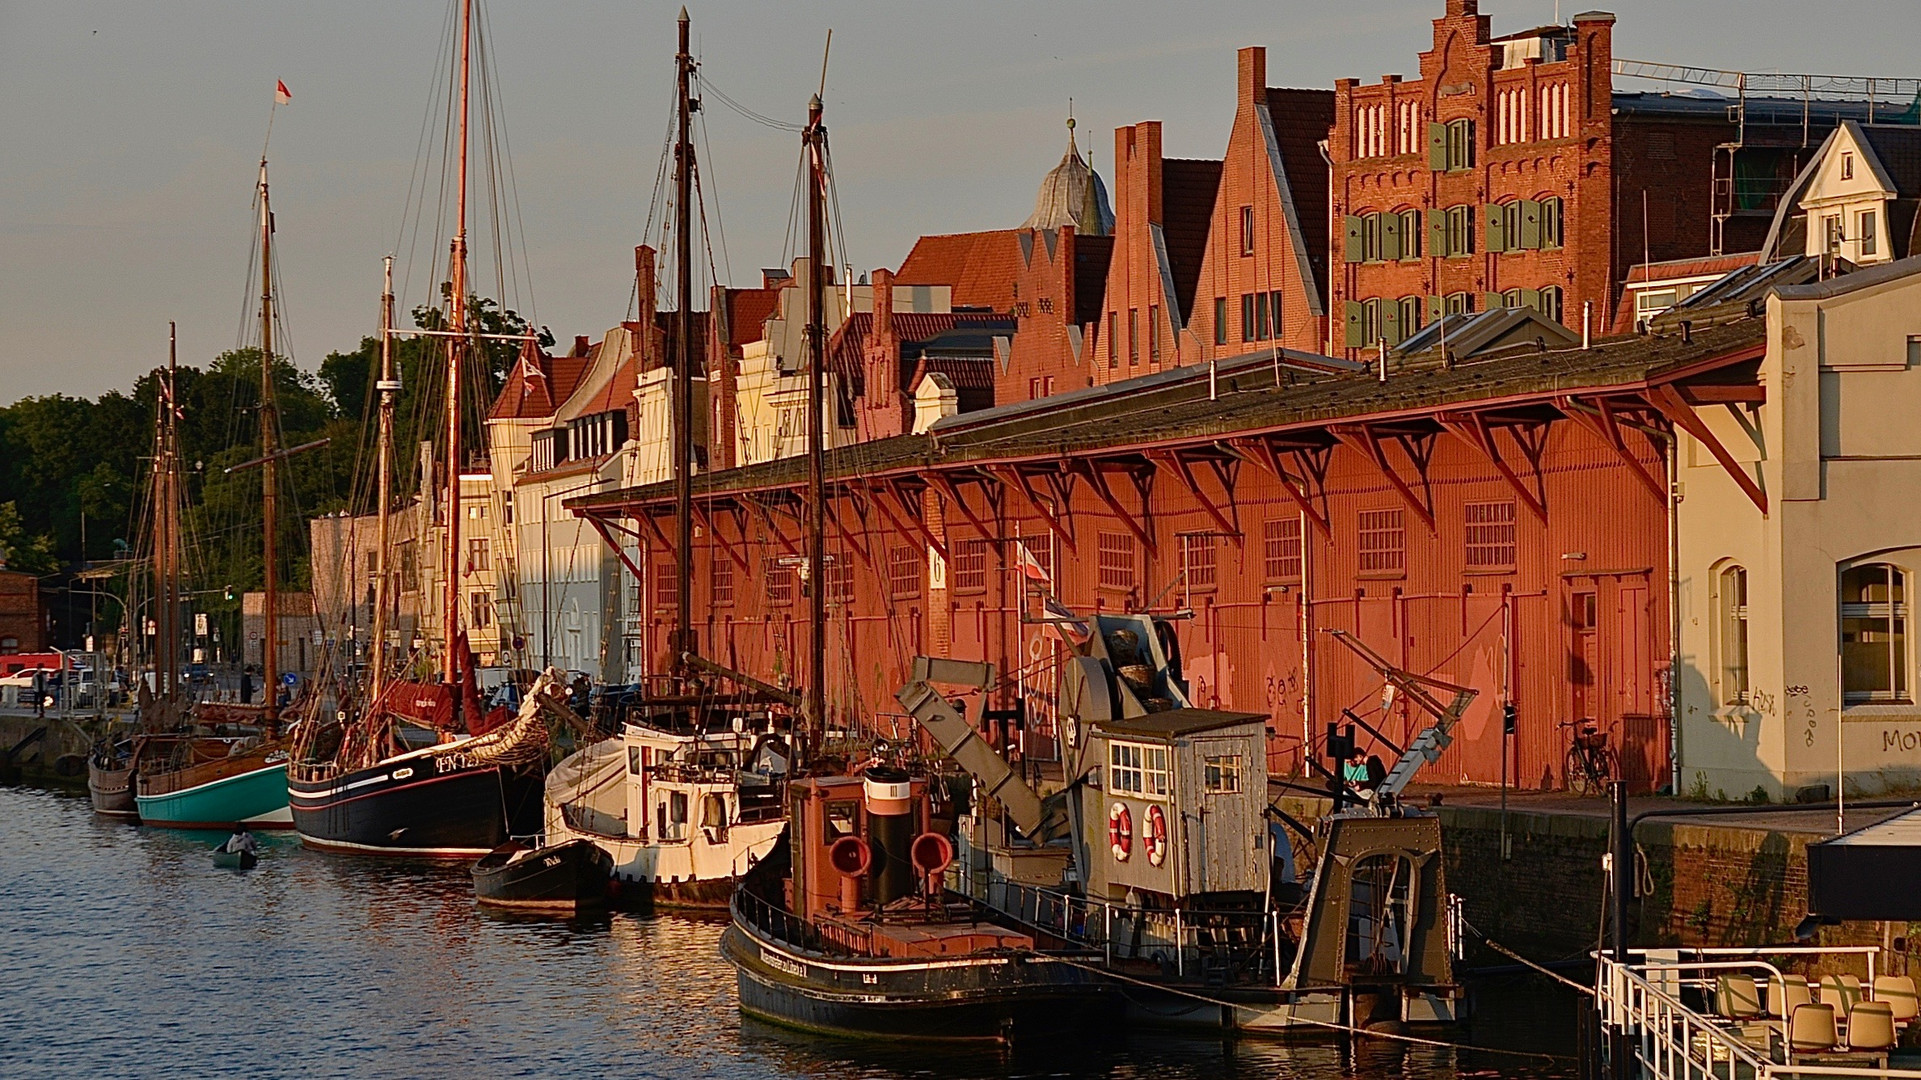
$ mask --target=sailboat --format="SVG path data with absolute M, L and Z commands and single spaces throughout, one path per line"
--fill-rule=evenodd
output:
M 571 713 L 548 702 L 560 674 L 549 671 L 536 680 L 516 716 L 482 710 L 475 661 L 462 626 L 458 568 L 461 564 L 460 477 L 467 463 L 463 454 L 462 403 L 469 390 L 462 375 L 473 345 L 480 339 L 526 341 L 522 336 L 482 334 L 470 323 L 467 209 L 471 54 L 476 35 L 472 0 L 462 0 L 458 51 L 458 163 L 455 229 L 450 248 L 447 326 L 419 332 L 444 344 L 446 366 L 444 447 L 437 477 L 422 476 L 423 492 L 438 501 L 444 556 L 438 680 L 395 679 L 386 639 L 392 577 L 387 567 L 395 394 L 392 259 L 388 259 L 382 321 L 379 414 L 375 620 L 369 682 L 358 701 L 346 689 L 334 718 L 311 726 L 296 745 L 288 782 L 293 824 L 306 845 L 322 849 L 387 856 L 479 858 L 512 838 L 539 830 L 542 775 L 554 732 L 570 723 Z
M 260 243 L 260 457 L 235 467 L 261 469 L 264 618 L 262 640 L 263 703 L 256 712 L 245 704 L 195 708 L 199 726 L 179 728 L 178 621 L 181 617 L 178 573 L 179 464 L 172 403 L 162 410 L 163 454 L 155 469 L 165 487 L 155 544 L 158 617 L 153 720 L 142 720 L 149 732 L 136 737 L 131 757 L 136 802 L 142 823 L 166 827 L 224 829 L 243 823 L 255 828 L 285 828 L 291 826 L 286 785 L 287 744 L 277 699 L 278 576 L 276 547 L 279 461 L 289 453 L 278 447 L 278 420 L 274 382 L 273 218 L 266 157 L 261 157 L 258 180 Z M 217 719 L 229 733 L 210 733 L 203 724 Z M 173 385 L 171 362 L 167 387 Z
M 678 19 L 675 237 L 677 261 L 678 323 L 675 341 L 671 439 L 677 511 L 677 611 L 674 672 L 664 693 L 644 692 L 632 699 L 632 716 L 617 736 L 589 745 L 557 764 L 546 781 L 545 837 L 551 845 L 587 840 L 610 854 L 621 900 L 641 906 L 725 909 L 739 878 L 774 847 L 785 824 L 784 789 L 791 751 L 772 719 L 778 709 L 799 704 L 795 696 L 699 657 L 690 608 L 692 535 L 691 482 L 694 465 L 693 372 L 698 360 L 694 352 L 691 218 L 694 148 L 690 130 L 692 59 L 689 47 L 689 17 L 683 7 Z M 708 677 L 724 678 L 743 688 L 742 692 L 717 693 Z

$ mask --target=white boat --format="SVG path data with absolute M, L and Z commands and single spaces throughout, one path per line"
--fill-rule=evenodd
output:
M 545 789 L 545 840 L 552 845 L 575 839 L 590 840 L 611 854 L 621 902 L 644 905 L 725 910 L 738 878 L 772 849 L 784 826 L 784 792 L 789 752 L 781 737 L 740 730 L 672 732 L 628 722 L 618 736 L 597 742 L 567 757 L 549 772 Z

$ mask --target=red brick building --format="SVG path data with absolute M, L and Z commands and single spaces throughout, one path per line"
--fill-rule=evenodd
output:
M 0 568 L 0 654 L 35 653 L 47 648 L 47 621 L 37 576 Z
M 1547 26 L 1495 38 L 1476 0 L 1446 0 L 1445 16 L 1433 22 L 1432 47 L 1419 55 L 1419 79 L 1384 76 L 1378 84 L 1339 80 L 1330 145 L 1335 233 L 1330 301 L 1341 323 L 1334 345 L 1353 354 L 1384 340 L 1392 346 L 1444 311 L 1477 311 L 1496 306 L 1531 306 L 1576 329 L 1585 311 L 1596 334 L 1613 330 L 1621 285 L 1634 263 L 1708 254 L 1711 242 L 1711 197 L 1717 148 L 1735 134 L 1726 109 L 1697 99 L 1613 92 L 1612 15 L 1601 11 L 1576 15 L 1569 26 Z M 1729 234 L 1731 245 L 1751 238 Z M 1765 228 L 1757 221 L 1734 228 Z
M 1116 129 L 1114 159 L 1114 235 L 1091 374 L 1096 384 L 1123 380 L 1180 364 L 1180 343 L 1192 317 L 1223 164 L 1220 160 L 1167 159 L 1162 156 L 1162 125 L 1155 120 Z

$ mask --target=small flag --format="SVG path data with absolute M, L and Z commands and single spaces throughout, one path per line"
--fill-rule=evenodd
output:
M 1018 565 L 1023 575 L 1027 580 L 1045 585 L 1051 585 L 1051 577 L 1023 541 L 1017 541 Z
M 1064 643 L 1071 647 L 1084 644 L 1092 638 L 1086 622 L 1050 595 L 1043 600 L 1043 615 L 1045 620 L 1052 625 L 1062 638 Z
M 285 105 L 290 103 L 291 99 L 291 93 L 284 82 L 276 80 L 275 101 L 277 105 Z
M 543 396 L 550 396 L 546 375 L 539 366 L 536 359 L 538 350 L 532 342 L 525 342 L 522 347 L 518 373 L 522 383 L 522 393 L 523 399 L 532 392 L 534 386 L 537 382 Z

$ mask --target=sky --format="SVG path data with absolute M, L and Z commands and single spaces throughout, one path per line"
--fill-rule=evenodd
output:
M 0 0 L 0 403 L 50 392 L 94 396 L 165 362 L 168 320 L 178 320 L 181 362 L 200 363 L 248 339 L 252 195 L 276 79 L 294 94 L 273 120 L 270 154 L 282 307 L 293 357 L 308 370 L 377 328 L 381 256 L 398 254 L 403 308 L 426 297 L 446 235 L 404 227 L 424 118 L 445 73 L 440 66 L 448 0 Z M 1069 99 L 1094 167 L 1107 176 L 1115 126 L 1158 118 L 1170 157 L 1218 157 L 1234 116 L 1235 49 L 1265 44 L 1270 85 L 1329 87 L 1338 78 L 1414 72 L 1444 0 L 1073 2 L 789 0 L 755 3 L 689 3 L 702 77 L 753 112 L 797 122 L 819 81 L 826 32 L 833 31 L 825 99 L 848 260 L 861 270 L 898 265 L 919 235 L 1016 226 L 1029 214 L 1039 180 L 1063 153 Z M 635 243 L 662 241 L 645 231 L 671 105 L 676 1 L 490 0 L 484 5 L 496 61 L 491 70 L 520 222 L 508 303 L 567 343 L 577 333 L 597 338 L 628 313 Z M 1616 11 L 1615 56 L 1732 70 L 1921 76 L 1912 52 L 1921 10 L 1912 0 L 1627 0 L 1568 3 L 1562 17 L 1598 5 Z M 799 150 L 796 134 L 753 122 L 709 99 L 700 149 L 719 277 L 740 286 L 784 260 Z M 1554 21 L 1556 0 L 1482 0 L 1498 34 Z

